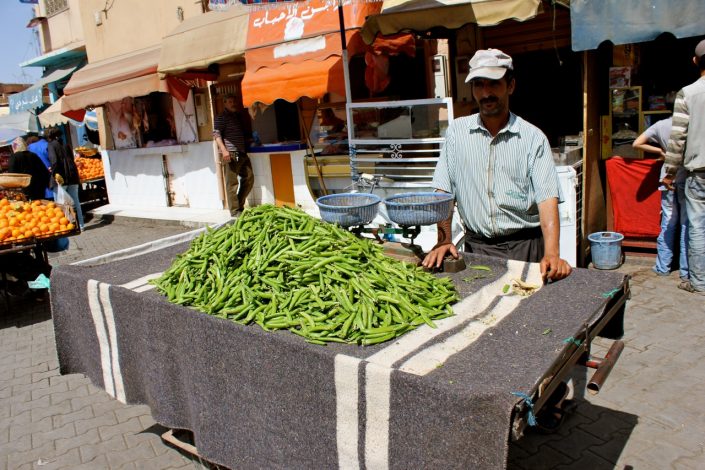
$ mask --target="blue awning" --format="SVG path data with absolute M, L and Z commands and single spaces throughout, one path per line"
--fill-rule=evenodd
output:
M 572 36 L 572 50 L 577 51 L 595 49 L 604 41 L 609 40 L 616 45 L 651 41 L 661 34 L 668 32 L 679 38 L 691 37 L 705 34 L 703 23 L 705 16 L 705 1 L 701 0 L 571 0 L 570 9 Z
M 28 89 L 18 93 L 8 96 L 11 113 L 15 113 L 30 110 L 44 106 L 43 97 L 43 86 L 66 79 L 78 67 L 79 63 L 72 63 L 48 72 L 33 85 Z

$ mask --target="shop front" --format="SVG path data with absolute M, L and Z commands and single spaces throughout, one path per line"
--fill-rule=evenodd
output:
M 586 154 L 595 168 L 594 174 L 601 174 L 605 200 L 603 212 L 587 209 L 586 214 L 594 231 L 606 229 L 624 234 L 623 246 L 632 251 L 654 253 L 660 229 L 661 198 L 659 188 L 661 162 L 656 155 L 637 151 L 631 146 L 636 137 L 657 121 L 670 117 L 674 98 L 678 90 L 696 80 L 699 74 L 692 62 L 695 45 L 704 38 L 701 19 L 705 13 L 705 4 L 694 0 L 638 2 L 638 1 L 606 2 L 598 8 L 594 2 L 572 1 L 570 5 L 572 49 L 583 54 L 586 65 L 584 73 L 586 94 L 585 143 L 591 149 Z
M 193 94 L 189 88 L 178 87 L 159 77 L 157 67 L 160 55 L 159 45 L 90 64 L 74 74 L 64 90 L 62 113 L 81 112 L 88 108 L 100 107 L 99 114 L 104 124 L 100 137 L 107 190 L 110 203 L 117 206 L 164 207 L 174 206 L 213 209 L 222 209 L 222 204 L 215 184 L 216 174 L 211 142 L 200 142 Z
M 381 2 L 353 2 L 339 7 L 325 0 L 272 6 L 251 12 L 247 49 L 245 55 L 247 67 L 242 83 L 243 104 L 254 115 L 253 128 L 261 144 L 251 148 L 257 178 L 254 197 L 257 201 L 301 206 L 310 213 L 317 214 L 315 199 L 322 195 L 351 189 L 356 178 L 351 161 L 353 126 L 349 125 L 352 114 L 345 104 L 355 101 L 383 101 L 390 92 L 409 98 L 425 97 L 425 74 L 419 68 L 415 38 L 410 33 L 383 38 L 370 45 L 365 44 L 359 31 L 366 17 L 378 13 Z M 402 70 L 408 75 L 418 75 L 420 87 L 411 93 L 399 84 L 410 85 Z

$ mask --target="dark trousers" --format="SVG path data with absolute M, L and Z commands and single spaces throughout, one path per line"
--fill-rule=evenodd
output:
M 535 228 L 525 229 L 510 235 L 493 238 L 486 238 L 468 231 L 466 231 L 465 240 L 465 251 L 467 252 L 526 262 L 540 262 L 544 255 L 544 241 L 540 227 Z
M 248 156 L 243 153 L 231 153 L 231 161 L 225 164 L 225 189 L 228 205 L 231 215 L 244 209 L 245 202 L 254 185 L 254 175 L 251 162 Z

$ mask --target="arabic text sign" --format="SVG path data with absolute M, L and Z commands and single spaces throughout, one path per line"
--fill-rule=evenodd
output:
M 338 12 L 336 4 L 327 0 L 312 0 L 305 2 L 281 2 L 278 6 L 251 11 L 247 43 L 247 49 L 251 48 L 311 37 L 322 34 L 339 31 L 340 27 Z M 366 16 L 378 13 L 381 7 L 381 2 L 357 2 L 343 1 L 343 8 L 346 28 L 360 28 Z
M 42 87 L 35 89 L 29 89 L 22 92 L 13 94 L 8 96 L 11 113 L 17 113 L 37 108 L 43 106 L 43 92 Z

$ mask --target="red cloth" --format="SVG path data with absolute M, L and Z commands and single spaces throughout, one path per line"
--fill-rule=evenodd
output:
M 626 159 L 616 156 L 606 161 L 607 178 L 611 197 L 614 222 L 614 231 L 622 234 L 626 237 L 655 238 L 660 234 L 660 204 L 659 179 L 662 162 L 658 160 L 648 159 Z

